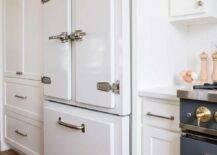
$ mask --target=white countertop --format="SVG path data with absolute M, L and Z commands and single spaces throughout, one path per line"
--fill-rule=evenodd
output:
M 139 91 L 139 96 L 142 97 L 158 98 L 159 99 L 174 100 L 178 101 L 179 99 L 177 97 L 177 91 L 178 89 L 182 89 L 185 87 L 181 86 L 170 86 L 168 87 L 158 87 L 150 89 Z

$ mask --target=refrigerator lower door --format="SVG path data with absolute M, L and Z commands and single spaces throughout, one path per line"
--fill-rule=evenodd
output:
M 44 145 L 45 155 L 62 155 L 60 154 L 69 155 L 129 155 L 129 116 L 124 117 L 107 114 L 84 109 L 59 104 L 46 101 L 44 109 Z

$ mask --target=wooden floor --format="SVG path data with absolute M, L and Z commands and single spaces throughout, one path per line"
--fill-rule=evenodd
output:
M 10 150 L 6 151 L 0 152 L 0 155 L 20 155 L 18 153 L 12 150 Z

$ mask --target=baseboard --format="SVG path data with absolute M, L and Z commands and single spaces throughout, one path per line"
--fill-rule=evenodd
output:
M 9 145 L 4 142 L 0 141 L 0 151 L 5 151 L 11 149 L 11 147 Z

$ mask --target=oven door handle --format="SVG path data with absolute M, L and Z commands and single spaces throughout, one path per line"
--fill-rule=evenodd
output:
M 174 120 L 175 119 L 174 116 L 168 116 L 170 117 L 159 115 L 153 114 L 150 112 L 149 111 L 146 115 L 148 116 L 160 118 L 171 120 Z

